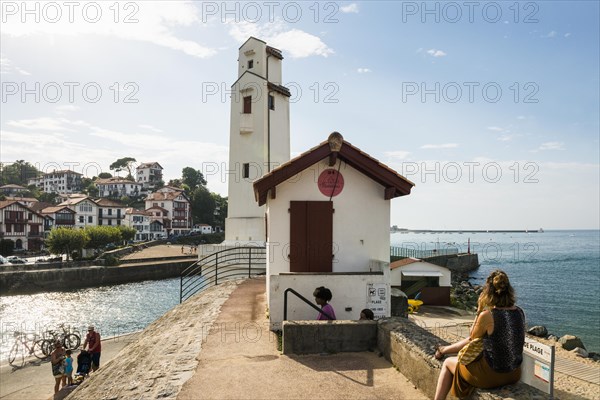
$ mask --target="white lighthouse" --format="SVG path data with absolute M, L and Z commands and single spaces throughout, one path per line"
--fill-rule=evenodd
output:
M 289 103 L 290 91 L 282 85 L 282 54 L 280 50 L 268 46 L 264 41 L 251 37 L 239 48 L 238 63 L 238 80 L 232 85 L 231 93 L 230 142 L 228 176 L 228 214 L 225 226 L 225 244 L 264 244 L 266 240 L 265 206 L 258 206 L 254 197 L 253 182 L 274 168 L 290 159 Z

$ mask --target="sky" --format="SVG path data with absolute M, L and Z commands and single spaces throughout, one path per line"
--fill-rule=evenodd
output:
M 230 109 L 228 90 L 237 78 L 238 47 L 252 35 L 283 51 L 283 84 L 291 89 L 290 108 L 291 153 L 293 157 L 325 140 L 332 131 L 340 131 L 346 140 L 416 183 L 410 195 L 393 199 L 390 225 L 415 229 L 600 229 L 599 3 L 595 1 L 453 2 L 212 2 L 140 1 L 73 2 L 1 1 L 1 66 L 0 161 L 5 164 L 24 159 L 45 172 L 69 168 L 90 177 L 109 171 L 109 164 L 122 157 L 134 157 L 138 163 L 156 161 L 163 165 L 165 181 L 180 177 L 185 166 L 204 171 L 210 190 L 226 196 Z

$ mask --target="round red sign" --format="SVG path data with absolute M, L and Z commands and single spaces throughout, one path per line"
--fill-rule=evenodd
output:
M 341 173 L 334 169 L 327 169 L 322 172 L 319 176 L 318 181 L 318 188 L 322 194 L 328 197 L 336 196 L 342 192 L 344 185 L 344 179 Z

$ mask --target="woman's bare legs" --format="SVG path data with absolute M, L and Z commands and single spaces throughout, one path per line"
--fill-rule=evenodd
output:
M 62 380 L 62 377 L 55 377 L 55 382 L 54 393 L 57 394 L 60 388 L 60 384 Z
M 457 357 L 448 357 L 444 362 L 439 376 L 435 395 L 434 400 L 445 400 L 451 388 L 452 383 L 457 364 Z M 452 345 L 445 348 L 445 349 L 450 347 L 455 345 Z

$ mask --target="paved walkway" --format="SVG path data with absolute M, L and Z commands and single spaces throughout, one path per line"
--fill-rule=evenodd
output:
M 210 332 L 199 356 L 199 363 L 194 375 L 186 382 L 177 398 L 181 400 L 212 399 L 244 399 L 255 398 L 266 399 L 317 398 L 374 399 L 381 398 L 426 399 L 414 386 L 387 361 L 370 352 L 323 355 L 283 356 L 277 349 L 277 337 L 268 330 L 268 321 L 265 315 L 266 306 L 265 283 L 264 277 L 249 280 L 238 287 L 224 304 L 218 317 Z
M 442 307 L 422 306 L 418 313 L 410 314 L 409 318 L 417 324 L 438 336 L 443 333 L 452 335 L 457 338 L 462 338 L 467 336 L 471 325 L 474 319 L 474 314 L 470 314 L 459 310 Z M 567 375 L 598 385 L 600 385 L 600 366 L 596 365 L 591 365 L 568 358 L 561 357 L 557 352 L 555 366 L 555 371 Z

